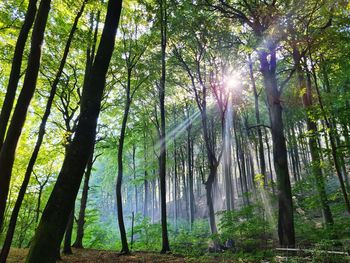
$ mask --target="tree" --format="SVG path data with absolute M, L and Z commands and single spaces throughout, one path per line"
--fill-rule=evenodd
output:
M 10 76 L 5 97 L 1 111 L 0 116 L 0 150 L 1 150 L 5 137 L 9 118 L 12 110 L 18 84 L 20 78 L 20 74 L 24 51 L 26 42 L 31 28 L 34 22 L 37 10 L 36 6 L 37 4 L 37 0 L 29 0 L 26 15 L 17 40 L 13 58 L 12 63 Z M 1 223 L 0 226 L 1 229 Z
M 134 73 L 136 66 L 145 50 L 145 48 L 140 48 L 137 42 L 132 39 L 138 39 L 137 32 L 137 24 L 135 27 L 135 31 L 127 34 L 127 30 L 124 25 L 120 27 L 123 34 L 123 54 L 125 54 L 126 76 L 126 83 L 121 83 L 125 91 L 125 95 L 124 110 L 118 143 L 118 151 L 117 158 L 118 168 L 117 166 L 118 171 L 116 187 L 117 209 L 118 215 L 118 221 L 122 244 L 121 254 L 122 253 L 128 254 L 129 252 L 123 216 L 122 195 L 121 191 L 123 175 L 123 150 L 128 118 L 132 101 L 136 92 L 144 81 L 145 79 L 140 80 L 134 84 L 134 81 L 132 84 L 132 77 Z
M 161 75 L 158 87 L 159 95 L 160 120 L 159 135 L 160 146 L 159 161 L 159 167 L 160 189 L 161 193 L 160 197 L 161 205 L 161 213 L 162 235 L 162 246 L 161 253 L 165 253 L 170 251 L 168 236 L 167 223 L 166 200 L 166 150 L 165 117 L 165 103 L 166 69 L 166 57 L 167 35 L 167 4 L 166 0 L 159 0 L 159 7 L 161 39 Z
M 26 118 L 28 107 L 34 93 L 40 65 L 41 49 L 48 16 L 50 8 L 51 0 L 42 0 L 39 7 L 37 17 L 35 21 L 31 41 L 31 46 L 26 73 L 22 89 L 17 102 L 5 140 L 0 153 L 0 228 L 2 227 L 4 214 L 9 188 L 13 165 L 15 157 L 15 153 L 20 135 Z
M 81 111 L 75 136 L 69 148 L 56 183 L 45 209 L 29 251 L 26 262 L 55 262 L 57 258 L 56 248 L 58 247 L 67 225 L 69 215 L 72 210 L 74 203 L 84 172 L 88 159 L 94 145 L 97 121 L 100 109 L 100 106 L 105 84 L 107 71 L 114 47 L 115 37 L 121 12 L 122 1 L 114 0 L 109 0 L 107 13 L 101 39 L 91 71 L 88 82 L 82 94 Z
M 293 206 L 291 188 L 288 165 L 287 152 L 282 115 L 281 97 L 283 88 L 291 78 L 295 70 L 291 70 L 290 75 L 279 83 L 276 70 L 277 62 L 276 51 L 278 42 L 280 41 L 280 36 L 268 35 L 269 30 L 280 26 L 279 16 L 282 8 L 285 10 L 292 8 L 289 3 L 282 4 L 277 1 L 258 3 L 253 3 L 246 1 L 239 1 L 240 6 L 235 3 L 226 3 L 222 1 L 216 2 L 206 1 L 210 7 L 219 12 L 224 16 L 239 22 L 249 27 L 257 38 L 262 41 L 261 45 L 257 51 L 260 64 L 260 71 L 263 77 L 265 89 L 270 116 L 274 163 L 277 178 L 277 182 L 279 206 L 278 232 L 280 244 L 283 246 L 293 247 L 295 244 L 295 239 L 293 215 Z M 260 10 L 260 12 L 255 12 L 255 10 Z

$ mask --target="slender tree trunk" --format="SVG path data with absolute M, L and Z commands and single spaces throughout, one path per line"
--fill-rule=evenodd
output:
M 135 157 L 136 153 L 136 149 L 135 145 L 133 145 L 132 152 L 132 163 L 133 171 L 134 181 L 136 181 L 136 162 Z M 135 208 L 135 212 L 137 215 L 138 211 L 138 191 L 136 183 L 134 186 Z
M 131 102 L 130 93 L 131 70 L 128 70 L 127 83 L 126 92 L 126 96 L 122 124 L 119 138 L 118 151 L 117 159 L 118 165 L 118 171 L 116 187 L 117 210 L 118 214 L 118 221 L 122 246 L 121 253 L 129 254 L 129 250 L 126 233 L 123 215 L 122 193 L 121 192 L 122 183 L 123 175 L 123 150 L 125 137 L 126 127 Z
M 83 248 L 84 227 L 86 221 L 85 220 L 85 215 L 88 198 L 89 184 L 89 182 L 93 166 L 94 160 L 94 156 L 93 158 L 94 153 L 92 153 L 89 159 L 86 170 L 85 175 L 83 186 L 82 195 L 81 199 L 80 206 L 79 214 L 77 222 L 77 228 L 76 239 L 73 245 L 73 247 L 78 248 Z
M 38 263 L 44 262 L 47 263 L 55 262 L 57 258 L 56 250 L 63 235 L 68 221 L 69 214 L 73 207 L 89 156 L 94 146 L 96 131 L 97 121 L 100 109 L 102 96 L 104 90 L 107 71 L 114 47 L 115 37 L 120 17 L 122 0 L 109 0 L 108 5 L 107 13 L 100 42 L 91 72 L 87 86 L 83 89 L 80 114 L 76 132 L 65 159 L 56 183 L 47 204 L 33 240 L 27 257 L 25 262 Z
M 63 252 L 65 254 L 72 254 L 71 243 L 72 234 L 73 230 L 74 218 L 74 207 L 69 216 L 69 218 L 68 223 L 66 229 L 64 241 L 64 245 Z
M 144 211 L 143 213 L 144 217 L 150 216 L 149 215 L 149 209 L 148 205 L 149 199 L 149 183 L 147 165 L 147 154 L 146 139 L 146 135 L 144 132 Z
M 187 129 L 187 146 L 188 172 L 189 196 L 189 203 L 190 207 L 189 212 L 190 220 L 190 224 L 191 228 L 194 221 L 195 207 L 194 193 L 193 184 L 194 186 L 193 177 L 193 171 L 192 152 L 193 154 L 191 135 L 191 125 L 189 125 Z
M 37 18 L 35 21 L 31 41 L 31 47 L 23 87 L 19 96 L 4 143 L 1 149 L 0 156 L 0 230 L 2 226 L 4 214 L 11 177 L 13 164 L 15 157 L 15 153 L 17 146 L 24 124 L 29 105 L 35 90 L 40 64 L 42 42 L 43 42 L 47 19 L 50 8 L 51 0 L 42 0 L 38 12 Z
M 265 159 L 265 155 L 264 150 L 262 133 L 260 125 L 260 121 L 259 100 L 259 95 L 257 91 L 254 74 L 253 73 L 253 65 L 251 60 L 251 56 L 249 55 L 248 60 L 249 58 L 249 69 L 252 86 L 254 95 L 255 109 L 255 115 L 257 126 L 258 141 L 259 159 L 261 174 L 262 174 L 264 178 L 265 186 L 267 185 L 266 164 Z
M 166 69 L 166 56 L 167 34 L 167 9 L 166 0 L 160 0 L 160 9 L 161 43 L 161 78 L 159 88 L 160 115 L 160 145 L 159 168 L 160 187 L 161 197 L 161 214 L 162 236 L 162 246 L 161 253 L 165 253 L 170 251 L 168 236 L 167 223 L 166 200 L 166 148 L 165 119 L 165 91 Z
M 298 77 L 298 81 L 299 89 L 301 90 L 306 87 L 306 90 L 303 94 L 303 104 L 307 112 L 306 122 L 307 128 L 308 140 L 311 158 L 311 166 L 312 172 L 316 182 L 316 186 L 319 196 L 321 202 L 321 206 L 324 218 L 326 225 L 334 223 L 332 214 L 329 206 L 326 192 L 324 179 L 321 167 L 321 157 L 319 152 L 318 143 L 317 144 L 318 138 L 317 124 L 311 117 L 309 111 L 313 104 L 312 99 L 311 80 L 309 76 L 306 82 L 300 63 L 300 53 L 295 47 L 294 49 L 293 55 L 297 70 Z M 306 60 L 304 68 L 307 70 Z
M 350 212 L 350 204 L 348 195 L 347 190 L 345 186 L 344 179 L 342 175 L 338 157 L 337 153 L 336 144 L 334 136 L 334 132 L 332 129 L 330 122 L 324 109 L 323 103 L 320 92 L 318 87 L 317 78 L 310 52 L 310 57 L 312 68 L 312 73 L 314 80 L 315 87 L 318 100 L 321 110 L 326 126 L 329 131 L 329 138 L 331 150 L 331 153 L 333 160 L 336 172 L 339 180 L 342 193 L 346 209 L 349 214 Z M 311 77 L 309 72 L 307 72 L 307 74 L 309 81 L 311 81 Z
M 265 141 L 267 148 L 268 160 L 270 175 L 271 184 L 273 192 L 274 196 L 275 194 L 275 184 L 273 176 L 272 165 L 271 158 L 270 143 L 268 137 L 266 129 L 265 131 Z
M 43 189 L 40 185 L 38 196 L 37 203 L 36 214 L 35 218 L 35 222 L 38 223 L 40 214 L 41 200 L 41 198 Z
M 16 44 L 12 61 L 11 70 L 9 80 L 5 97 L 3 103 L 0 115 L 0 150 L 1 150 L 5 137 L 7 127 L 13 106 L 16 94 L 18 83 L 20 78 L 20 74 L 23 56 L 23 55 L 29 32 L 34 22 L 37 9 L 37 0 L 30 0 L 28 4 L 27 10 Z

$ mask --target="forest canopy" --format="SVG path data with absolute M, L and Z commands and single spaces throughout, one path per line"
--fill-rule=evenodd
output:
M 118 251 L 121 259 L 131 262 L 130 253 L 148 262 L 190 260 L 208 262 L 285 262 L 348 262 L 350 243 L 350 3 L 342 0 L 293 1 L 288 0 L 57 0 L 0 0 L 0 262 L 56 262 L 64 254 L 64 260 L 93 256 L 94 249 L 105 250 L 100 254 Z M 22 251 L 21 260 L 13 261 L 17 252 Z M 166 256 L 159 258 L 158 251 Z

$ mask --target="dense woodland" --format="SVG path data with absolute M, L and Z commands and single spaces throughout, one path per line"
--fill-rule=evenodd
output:
M 1 263 L 11 257 L 10 248 L 25 248 L 25 262 L 55 262 L 61 255 L 75 253 L 76 249 L 98 249 L 119 251 L 121 258 L 138 251 L 180 254 L 193 260 L 239 262 L 278 262 L 277 258 L 291 262 L 349 262 L 350 244 L 350 3 L 342 0 L 151 0 L 15 0 L 0 0 L 0 231 Z

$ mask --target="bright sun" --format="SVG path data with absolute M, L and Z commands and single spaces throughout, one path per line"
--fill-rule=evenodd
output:
M 231 91 L 236 90 L 240 83 L 240 77 L 238 73 L 237 72 L 233 72 L 233 73 L 226 77 L 225 85 L 228 91 Z

